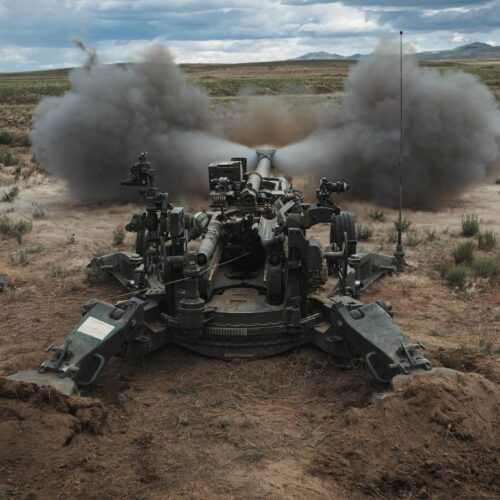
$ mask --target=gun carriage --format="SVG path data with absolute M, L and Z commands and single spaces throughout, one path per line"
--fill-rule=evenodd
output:
M 342 211 L 332 197 L 349 189 L 348 184 L 321 179 L 314 203 L 305 202 L 302 194 L 283 177 L 273 174 L 273 150 L 258 150 L 256 167 L 249 170 L 247 158 L 233 158 L 229 161 L 211 164 L 208 168 L 210 206 L 192 215 L 171 202 L 168 193 L 160 191 L 154 184 L 154 170 L 143 153 L 123 185 L 139 186 L 146 205 L 144 212 L 133 216 L 126 229 L 136 235 L 135 252 L 122 251 L 94 258 L 89 265 L 98 271 L 110 274 L 129 290 L 128 298 L 115 303 L 93 300 L 84 305 L 82 317 L 62 346 L 49 346 L 52 355 L 40 368 L 11 375 L 11 379 L 50 385 L 67 394 L 80 392 L 95 381 L 112 356 L 129 357 L 141 356 L 168 344 L 180 346 L 206 356 L 228 360 L 258 358 L 275 355 L 306 344 L 313 344 L 332 355 L 344 358 L 361 358 L 376 381 L 386 384 L 396 375 L 431 369 L 430 363 L 420 354 L 421 344 L 410 342 L 392 319 L 391 304 L 380 300 L 366 305 L 359 300 L 362 293 L 373 281 L 397 270 L 396 257 L 372 253 L 358 253 L 354 215 Z M 306 233 L 316 224 L 328 224 L 329 242 L 325 247 Z

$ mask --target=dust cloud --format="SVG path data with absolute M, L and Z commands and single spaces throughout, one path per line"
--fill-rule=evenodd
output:
M 399 46 L 387 41 L 381 42 L 372 56 L 354 66 L 346 81 L 342 102 L 319 99 L 313 103 L 290 96 L 243 96 L 227 104 L 214 105 L 201 89 L 189 84 L 165 47 L 155 46 L 144 52 L 136 63 L 125 65 L 100 65 L 96 53 L 77 39 L 76 43 L 87 55 L 86 64 L 70 73 L 71 90 L 62 96 L 44 98 L 36 109 L 31 137 L 35 156 L 48 171 L 66 180 L 76 197 L 84 201 L 120 199 L 136 195 L 119 184 L 141 151 L 148 151 L 157 172 L 158 184 L 176 199 L 205 195 L 207 188 L 206 166 L 211 162 L 242 156 L 248 157 L 251 165 L 255 159 L 254 147 L 265 144 L 279 147 L 274 161 L 279 170 L 292 175 L 323 176 L 352 183 L 351 194 L 358 198 L 373 200 L 381 205 L 396 206 L 398 199 L 399 120 Z M 471 185 L 478 184 L 500 167 L 500 110 L 489 90 L 473 76 L 462 72 L 444 73 L 421 66 L 410 56 L 404 56 L 404 160 L 403 179 L 406 208 L 436 209 Z
M 194 195 L 205 193 L 208 185 L 206 167 L 210 162 L 237 156 L 256 157 L 253 150 L 215 135 L 208 96 L 200 90 L 186 83 L 184 76 L 166 48 L 156 45 L 143 53 L 134 65 L 99 65 L 95 53 L 78 40 L 76 44 L 88 55 L 83 67 L 70 72 L 71 89 L 61 97 L 45 97 L 36 108 L 31 136 L 34 154 L 47 171 L 66 180 L 75 196 L 82 201 L 113 200 L 136 196 L 130 188 L 120 187 L 120 181 L 127 175 L 129 165 L 135 161 L 141 151 L 148 151 L 160 186 L 177 199 L 188 192 Z
M 403 169 L 404 205 L 411 208 L 436 209 L 469 186 L 479 183 L 499 168 L 500 158 L 500 114 L 498 106 L 488 88 L 471 75 L 460 72 L 446 73 L 420 66 L 411 56 L 406 56 L 403 63 L 404 79 L 404 165 Z M 399 117 L 400 82 L 399 77 L 399 45 L 385 41 L 380 43 L 372 56 L 353 67 L 345 84 L 345 95 L 337 110 L 320 114 L 318 129 L 304 140 L 280 149 L 275 156 L 276 163 L 281 170 L 297 174 L 323 175 L 352 183 L 351 193 L 358 198 L 371 199 L 382 205 L 396 206 L 398 201 Z
M 219 108 L 217 120 L 224 135 L 231 140 L 251 147 L 255 147 L 267 144 L 277 148 L 306 138 L 317 129 L 319 115 L 316 106 L 310 103 L 304 103 L 297 99 L 285 95 L 267 96 L 244 95 L 223 108 Z

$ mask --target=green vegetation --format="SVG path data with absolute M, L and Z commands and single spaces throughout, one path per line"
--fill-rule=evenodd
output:
M 483 332 L 480 335 L 478 345 L 478 351 L 485 354 L 491 355 L 495 355 L 500 353 L 500 347 L 498 344 L 498 337 L 493 335 L 489 335 Z
M 476 249 L 484 251 L 490 251 L 497 245 L 497 236 L 493 231 L 489 230 L 480 231 L 480 220 L 476 214 L 467 214 L 462 217 L 462 235 L 469 237 L 477 235 L 477 246 L 475 240 L 470 240 L 464 241 L 456 245 L 451 251 L 454 263 L 446 262 L 441 268 L 441 275 L 447 280 L 450 285 L 454 285 L 463 286 L 467 281 L 473 277 L 482 278 L 490 278 L 498 273 L 500 267 L 498 255 L 494 255 L 476 254 Z
M 39 203 L 35 202 L 33 202 L 32 205 L 32 212 L 33 218 L 37 219 L 45 217 L 45 213 L 42 207 Z
M 31 245 L 28 245 L 24 247 L 19 248 L 10 254 L 10 261 L 12 265 L 26 265 L 29 261 L 28 255 L 31 254 L 40 252 L 43 248 L 41 244 L 35 244 Z
M 356 227 L 356 231 L 357 239 L 360 241 L 366 241 L 370 239 L 372 237 L 373 233 L 373 228 L 369 225 L 360 225 Z
M 475 275 L 484 278 L 488 278 L 498 273 L 498 257 L 491 255 L 477 255 L 472 264 L 472 268 Z
M 413 247 L 418 246 L 422 241 L 422 237 L 420 233 L 417 230 L 413 229 L 409 229 L 406 231 L 405 238 L 405 242 L 407 246 Z
M 449 264 L 443 268 L 442 274 L 447 281 L 451 286 L 456 286 L 463 287 L 470 278 L 472 274 L 470 269 L 467 265 L 463 264 Z
M 436 240 L 437 238 L 437 233 L 435 228 L 428 227 L 424 227 L 423 230 L 424 236 L 426 240 L 430 242 Z
M 6 130 L 0 130 L 0 144 L 8 145 L 13 146 L 30 146 L 31 143 L 27 134 L 17 134 L 10 132 Z
M 496 233 L 491 230 L 485 230 L 479 232 L 477 236 L 478 244 L 478 250 L 489 251 L 495 248 L 497 244 L 498 239 Z
M 10 188 L 2 194 L 1 201 L 4 202 L 8 203 L 12 203 L 14 199 L 18 196 L 19 192 L 20 191 L 18 186 L 13 186 Z
M 412 223 L 411 219 L 405 217 L 401 219 L 401 223 L 399 220 L 394 221 L 394 226 L 396 231 L 402 230 L 400 232 L 404 232 L 408 230 L 412 224 Z
M 395 227 L 389 227 L 386 232 L 386 239 L 388 243 L 397 243 L 398 233 Z
M 18 287 L 13 287 L 8 289 L 9 291 L 9 296 L 14 300 L 19 301 L 17 300 L 22 300 L 27 297 L 29 293 L 27 289 L 26 288 Z
M 480 222 L 477 214 L 467 214 L 464 216 L 462 216 L 462 235 L 468 237 L 476 236 L 478 234 L 480 227 Z
M 186 64 L 181 66 L 188 82 L 204 89 L 213 97 L 229 97 L 241 95 L 242 90 L 250 89 L 257 94 L 271 94 L 291 90 L 304 94 L 330 94 L 341 91 L 350 66 L 356 62 L 350 61 L 327 60 L 321 61 L 298 61 L 285 61 L 233 64 Z M 20 73 L 0 74 L 0 103 L 26 106 L 37 104 L 42 97 L 61 95 L 69 89 L 68 69 L 51 70 Z M 434 67 L 444 71 L 462 70 L 475 75 L 494 92 L 500 87 L 500 65 L 496 64 L 485 65 L 483 61 L 424 61 L 421 65 Z
M 0 151 L 0 163 L 1 163 L 5 166 L 14 166 L 19 164 L 20 163 L 20 159 L 19 157 L 8 152 Z
M 377 222 L 381 222 L 385 221 L 385 215 L 383 211 L 379 209 L 375 208 L 368 210 L 368 217 L 372 220 Z
M 476 246 L 474 241 L 467 241 L 459 244 L 455 246 L 452 250 L 452 254 L 455 264 L 466 264 L 471 265 L 474 259 L 474 254 Z
M 28 220 L 24 219 L 20 219 L 16 221 L 12 221 L 10 218 L 3 214 L 0 217 L 0 235 L 4 236 L 13 237 L 17 240 L 20 245 L 21 242 L 24 235 L 32 231 L 32 222 Z

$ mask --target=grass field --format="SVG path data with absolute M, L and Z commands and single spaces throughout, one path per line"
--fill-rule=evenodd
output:
M 330 94 L 341 91 L 350 66 L 356 63 L 351 61 L 283 61 L 279 62 L 250 63 L 226 65 L 222 64 L 193 64 L 181 65 L 189 81 L 203 88 L 213 97 L 226 97 L 237 96 L 249 89 L 259 94 L 289 93 L 300 94 Z M 37 103 L 43 96 L 60 95 L 69 89 L 68 69 L 20 73 L 0 73 L 0 104 L 32 105 Z M 426 66 L 435 67 L 442 71 L 452 71 L 461 70 L 475 75 L 491 89 L 497 98 L 500 98 L 500 60 L 476 61 L 425 62 Z

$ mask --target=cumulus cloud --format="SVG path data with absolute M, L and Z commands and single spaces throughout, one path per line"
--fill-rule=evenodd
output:
M 130 45 L 144 46 L 153 41 L 166 41 L 180 58 L 180 62 L 235 62 L 292 58 L 309 51 L 322 50 L 347 55 L 357 52 L 370 53 L 380 37 L 390 37 L 400 29 L 411 30 L 416 39 L 421 33 L 426 35 L 418 40 L 422 50 L 450 48 L 454 34 L 484 41 L 483 31 L 488 33 L 488 39 L 500 38 L 500 0 L 489 1 L 451 0 L 417 0 L 411 3 L 401 0 L 173 0 L 67 0 L 37 0 L 33 2 L 34 8 L 26 9 L 25 2 L 0 0 L 0 18 L 2 22 L 0 33 L 0 48 L 29 48 L 34 56 L 28 60 L 0 58 L 0 71 L 37 69 L 42 66 L 62 67 L 78 58 L 71 50 L 70 41 L 74 36 L 81 36 L 98 49 L 104 61 L 113 62 L 124 61 L 130 51 L 118 52 L 119 47 L 125 49 Z M 241 53 L 237 58 L 236 46 Z

